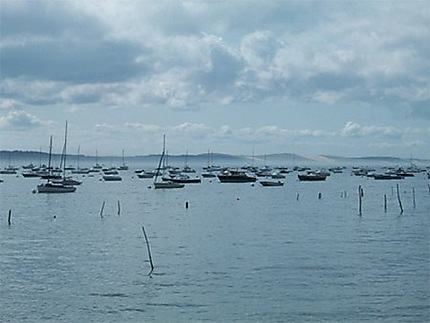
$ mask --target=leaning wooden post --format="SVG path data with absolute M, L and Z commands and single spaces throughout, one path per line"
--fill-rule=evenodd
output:
M 103 201 L 100 212 L 100 217 L 104 218 L 103 217 L 103 213 L 105 205 L 105 201 Z
M 401 203 L 400 195 L 399 184 L 396 184 L 397 192 L 397 196 L 400 210 L 400 214 L 404 213 L 403 212 L 402 201 Z
M 362 214 L 362 188 L 360 184 L 358 188 L 359 202 L 359 216 L 363 215 Z
M 150 277 L 154 269 L 153 260 L 152 262 L 152 257 L 151 253 L 148 239 L 143 225 L 141 226 L 146 243 L 148 254 L 149 259 L 151 268 L 149 273 L 148 274 Z
M 415 193 L 415 189 L 413 186 L 412 190 L 413 200 L 413 208 L 416 208 L 416 204 Z
M 9 209 L 8 216 L 8 224 L 10 227 L 11 223 L 11 209 Z

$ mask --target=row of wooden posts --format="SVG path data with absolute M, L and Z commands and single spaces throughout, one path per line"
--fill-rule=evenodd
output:
M 150 247 L 148 237 L 145 230 L 143 224 L 141 227 L 145 240 L 150 266 L 150 270 L 147 276 L 151 276 L 154 270 L 154 266 Z M 362 216 L 362 202 L 364 195 L 364 190 L 360 184 L 358 188 L 359 204 L 359 216 Z M 401 215 L 403 213 L 403 209 L 401 200 L 400 195 L 400 191 L 398 183 L 396 186 L 397 192 L 397 196 Z M 415 193 L 415 189 L 414 186 L 412 190 L 413 200 L 413 207 L 416 208 Z M 120 215 L 121 213 L 121 205 L 119 199 L 117 202 L 117 214 Z M 9 209 L 8 216 L 8 225 L 11 226 L 11 219 L 12 211 L 13 210 Z M 100 212 L 100 217 L 103 217 L 103 213 L 106 202 L 104 200 Z M 387 211 L 387 197 L 385 193 L 384 198 L 384 210 Z M 187 200 L 185 203 L 185 208 L 189 208 L 189 203 Z M 346 197 L 346 192 L 342 192 L 340 197 Z M 322 199 L 322 195 L 320 192 L 318 195 L 318 199 Z M 297 201 L 299 198 L 299 194 L 297 194 Z M 429 186 L 429 195 L 430 193 L 430 183 Z
M 359 185 L 358 190 L 358 194 L 359 202 L 358 211 L 360 217 L 362 214 L 362 202 L 364 195 L 364 191 L 361 185 Z M 403 214 L 404 211 L 401 199 L 399 184 L 396 184 L 396 192 L 398 204 L 400 210 L 400 214 Z M 413 207 L 415 210 L 416 206 L 415 187 L 412 187 L 412 195 Z M 388 195 L 384 194 L 384 210 L 386 213 L 387 209 L 387 196 Z M 428 184 L 429 192 L 430 195 L 430 184 Z
M 358 213 L 361 217 L 362 213 L 362 205 L 364 194 L 364 190 L 360 184 L 358 187 Z M 400 194 L 399 184 L 396 184 L 396 189 L 398 204 L 400 211 L 400 215 L 404 212 Z M 412 187 L 412 196 L 413 208 L 416 208 L 416 198 L 415 189 L 416 188 Z M 100 211 L 100 217 L 103 218 L 103 214 L 106 203 L 107 202 L 103 201 Z M 121 215 L 121 204 L 119 200 L 117 202 L 117 215 Z M 384 201 L 383 205 L 384 207 L 384 211 L 387 211 L 387 196 L 388 195 L 384 194 Z M 12 211 L 13 210 L 9 209 L 8 216 L 8 224 L 10 227 L 11 223 Z M 347 191 L 342 191 L 340 195 L 342 199 L 347 197 Z M 189 207 L 189 203 L 187 200 L 185 203 L 185 208 L 188 209 Z M 322 199 L 322 194 L 320 191 L 318 194 L 318 199 Z M 295 199 L 298 201 L 300 196 L 298 192 Z M 430 184 L 428 184 L 429 193 L 430 195 Z

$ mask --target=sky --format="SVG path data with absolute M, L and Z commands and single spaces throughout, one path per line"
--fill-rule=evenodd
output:
M 65 125 L 68 121 L 68 152 L 78 151 L 87 155 L 121 155 L 123 149 L 126 156 L 161 153 L 163 133 L 169 154 L 194 154 L 211 152 L 243 155 L 281 153 L 294 153 L 303 155 L 370 156 L 391 156 L 407 158 L 430 158 L 430 2 L 418 0 L 378 1 L 346 0 L 297 1 L 271 0 L 142 1 L 52 0 L 41 1 L 0 0 L 0 91 L 0 149 L 48 150 L 49 136 L 53 134 L 54 152 L 62 152 Z

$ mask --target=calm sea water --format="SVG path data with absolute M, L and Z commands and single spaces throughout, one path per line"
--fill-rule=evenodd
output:
M 399 181 L 379 181 L 351 176 L 348 169 L 342 174 L 334 174 L 324 182 L 298 182 L 296 173 L 288 174 L 283 187 L 262 187 L 258 184 L 227 184 L 203 179 L 202 184 L 191 184 L 180 190 L 156 190 L 148 188 L 152 181 L 137 178 L 131 170 L 122 173 L 124 180 L 120 182 L 103 182 L 97 177 L 81 177 L 84 182 L 73 194 L 44 195 L 31 193 L 40 180 L 4 175 L 1 185 L 0 258 L 0 322 L 187 322 L 191 321 L 244 322 L 429 322 L 429 220 L 430 201 L 429 180 L 422 174 Z M 145 241 L 141 228 L 143 224 L 148 235 L 155 269 L 151 277 Z M 358 184 L 364 188 L 362 216 L 358 216 Z M 395 188 L 399 182 L 404 212 L 400 215 Z M 8 227 L 6 214 L 12 209 L 12 224 Z M 384 193 L 388 199 L 388 210 L 384 211 L 383 205 Z M 102 218 L 100 212 L 103 201 L 105 205 Z M 118 200 L 122 210 L 118 216 Z M 413 207 L 413 188 L 416 202 Z

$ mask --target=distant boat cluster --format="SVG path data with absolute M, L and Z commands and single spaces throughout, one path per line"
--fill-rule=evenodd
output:
M 210 156 L 208 152 L 208 165 L 202 168 L 201 176 L 197 174 L 196 170 L 189 166 L 186 157 L 184 168 L 169 166 L 168 157 L 165 146 L 165 136 L 163 136 L 163 149 L 157 166 L 154 170 L 148 171 L 141 169 L 135 171 L 137 177 L 141 179 L 153 179 L 154 189 L 165 189 L 182 188 L 187 184 L 197 184 L 202 182 L 201 178 L 216 178 L 222 183 L 253 183 L 258 181 L 261 185 L 270 187 L 283 186 L 286 175 L 291 172 L 298 172 L 297 178 L 301 181 L 324 181 L 332 174 L 342 173 L 347 167 L 337 167 L 313 170 L 307 167 L 295 167 L 291 169 L 284 167 L 277 167 L 273 168 L 267 165 L 262 167 L 246 166 L 239 168 L 223 167 L 216 165 L 210 164 Z M 50 144 L 48 165 L 36 166 L 32 163 L 22 166 L 22 176 L 26 178 L 38 177 L 47 181 L 37 186 L 37 193 L 68 193 L 76 191 L 76 187 L 83 182 L 73 178 L 68 173 L 75 175 L 92 176 L 96 173 L 102 174 L 101 179 L 107 182 L 123 180 L 120 171 L 127 171 L 129 168 L 124 159 L 124 149 L 122 153 L 122 165 L 115 167 L 105 167 L 99 164 L 96 157 L 96 163 L 90 168 L 80 168 L 78 158 L 77 167 L 66 166 L 67 126 L 66 121 L 63 151 L 61 157 L 60 167 L 55 168 L 51 165 L 52 145 L 52 135 L 50 139 Z M 356 176 L 372 177 L 376 180 L 399 180 L 408 177 L 413 177 L 415 173 L 425 172 L 430 180 L 430 168 L 420 168 L 413 164 L 406 168 L 385 168 L 383 173 L 376 173 L 375 169 L 367 167 L 352 167 L 352 174 Z M 19 167 L 9 166 L 0 171 L 0 174 L 9 175 L 17 174 Z
M 337 167 L 325 169 L 313 169 L 306 167 L 272 167 L 268 166 L 258 167 L 251 166 L 235 167 L 224 167 L 217 165 L 210 165 L 203 167 L 200 172 L 186 164 L 184 167 L 175 167 L 162 162 L 164 158 L 162 153 L 161 160 L 158 166 L 152 170 L 139 169 L 133 170 L 138 179 L 152 179 L 155 189 L 183 188 L 187 184 L 199 184 L 203 179 L 212 180 L 216 179 L 221 183 L 258 183 L 262 186 L 283 186 L 288 173 L 296 172 L 298 181 L 324 181 L 333 174 L 343 173 L 347 167 Z M 18 175 L 21 168 L 21 175 L 26 178 L 39 178 L 47 182 L 38 185 L 37 192 L 42 193 L 67 193 L 76 191 L 76 186 L 81 185 L 82 181 L 72 177 L 77 175 L 91 177 L 98 175 L 100 179 L 107 182 L 114 181 L 121 181 L 124 175 L 122 171 L 128 171 L 129 167 L 124 163 L 115 167 L 106 167 L 97 163 L 90 167 L 79 168 L 70 166 L 61 168 L 43 164 L 38 166 L 32 163 L 20 167 L 10 166 L 0 170 L 1 175 Z M 382 168 L 377 172 L 375 168 L 367 167 L 353 167 L 350 175 L 372 178 L 376 180 L 401 180 L 407 177 L 412 177 L 419 173 L 425 173 L 430 180 L 430 169 L 412 165 L 405 168 L 398 167 Z

